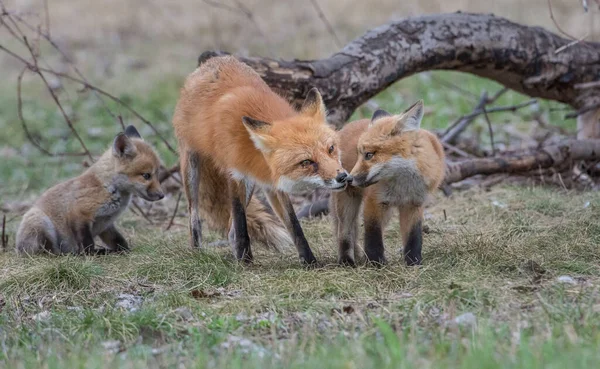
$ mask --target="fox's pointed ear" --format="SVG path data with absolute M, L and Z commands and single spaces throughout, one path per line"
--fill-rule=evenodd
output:
M 113 142 L 113 155 L 120 158 L 127 157 L 131 157 L 135 156 L 136 152 L 137 152 L 134 144 L 128 136 L 124 133 L 119 133 L 115 138 Z
M 423 100 L 418 100 L 401 114 L 398 118 L 396 126 L 392 132 L 392 134 L 397 134 L 412 131 L 419 130 L 422 119 L 424 115 L 424 105 Z
M 125 135 L 131 138 L 137 138 L 142 139 L 141 135 L 139 133 L 136 128 L 132 125 L 130 125 L 126 127 L 125 132 L 124 130 Z
M 268 134 L 271 128 L 272 127 L 270 123 L 244 116 L 243 115 L 242 119 L 243 123 L 249 134 L 256 148 L 265 153 L 272 151 L 268 145 L 270 136 Z
M 303 104 L 301 109 L 301 113 L 306 115 L 313 116 L 319 116 L 324 120 L 326 116 L 326 108 L 324 103 L 322 97 L 317 88 L 312 88 L 308 93 Z
M 378 120 L 382 118 L 391 116 L 391 114 L 384 110 L 380 109 L 379 109 L 375 111 L 371 119 L 371 123 L 369 124 L 373 124 L 376 120 Z
M 418 100 L 403 113 L 404 118 L 405 116 L 404 127 L 404 131 L 416 130 L 420 129 L 420 125 L 424 114 L 424 104 L 423 100 Z

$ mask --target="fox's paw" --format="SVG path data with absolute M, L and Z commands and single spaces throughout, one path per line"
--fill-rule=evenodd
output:
M 305 266 L 309 267 L 313 267 L 317 265 L 317 260 L 312 253 L 312 252 L 309 253 L 304 255 L 300 255 L 300 262 Z
M 371 266 L 373 266 L 377 268 L 380 268 L 386 265 L 388 263 L 387 262 L 386 258 L 382 255 L 374 257 L 367 257 L 367 263 Z
M 343 255 L 345 256 L 340 256 L 338 259 L 338 264 L 342 265 L 343 266 L 356 267 L 355 259 L 347 255 Z

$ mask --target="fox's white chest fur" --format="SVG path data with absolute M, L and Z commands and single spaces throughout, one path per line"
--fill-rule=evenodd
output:
M 115 221 L 129 205 L 131 198 L 131 193 L 124 193 L 120 191 L 113 186 L 109 186 L 107 189 L 110 193 L 109 201 L 104 204 L 97 210 L 95 219 L 92 228 L 93 235 L 95 236 L 103 231 Z
M 402 158 L 396 157 L 385 163 L 381 170 L 384 178 L 377 185 L 377 197 L 380 203 L 392 206 L 412 205 L 419 206 L 425 202 L 428 190 L 425 180 L 418 169 L 414 160 L 409 160 Z

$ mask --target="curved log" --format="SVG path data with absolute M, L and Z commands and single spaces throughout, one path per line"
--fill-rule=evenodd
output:
M 494 15 L 462 13 L 455 13 L 407 18 L 372 29 L 348 44 L 340 51 L 326 59 L 302 61 L 283 61 L 257 57 L 239 59 L 254 68 L 271 87 L 286 94 L 290 101 L 297 102 L 304 98 L 310 87 L 318 87 L 328 108 L 331 122 L 341 127 L 357 107 L 398 80 L 422 71 L 437 70 L 452 70 L 470 73 L 494 80 L 512 89 L 531 96 L 554 100 L 569 104 L 581 112 L 588 111 L 600 106 L 600 83 L 591 83 L 600 80 L 600 44 L 587 42 L 576 43 L 565 48 L 570 41 L 539 27 L 524 26 Z M 222 54 L 218 52 L 206 52 L 201 55 L 199 61 Z

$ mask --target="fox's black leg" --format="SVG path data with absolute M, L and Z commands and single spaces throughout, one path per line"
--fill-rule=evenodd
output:
M 310 265 L 316 263 L 317 261 L 310 248 L 297 217 L 291 201 L 289 197 L 286 193 L 279 191 L 268 191 L 267 195 L 272 208 L 285 225 L 288 230 L 293 237 L 295 245 L 302 263 Z
M 182 150 L 181 160 L 180 161 L 182 177 L 185 191 L 188 201 L 189 219 L 190 243 L 193 248 L 197 248 L 201 247 L 202 232 L 201 231 L 201 220 L 199 214 L 199 203 L 200 169 L 200 161 L 201 159 L 199 154 L 188 150 Z
M 74 233 L 77 237 L 77 241 L 80 251 L 88 255 L 92 255 L 96 253 L 94 239 L 92 233 L 90 225 L 86 223 L 82 223 L 75 226 Z
M 230 241 L 236 259 L 246 262 L 251 262 L 253 258 L 250 245 L 250 240 L 247 227 L 246 210 L 246 204 L 248 200 L 246 194 L 246 185 L 242 182 L 230 181 L 229 184 L 231 203 L 232 225 L 229 236 Z
M 108 246 L 111 252 L 127 252 L 130 250 L 127 242 L 121 233 L 116 229 L 114 225 L 112 225 L 101 233 L 99 235 L 100 239 Z
M 405 206 L 399 208 L 400 222 L 400 227 L 403 239 L 404 249 L 403 250 L 405 261 L 408 266 L 421 265 L 422 261 L 422 227 L 423 209 L 419 206 Z

